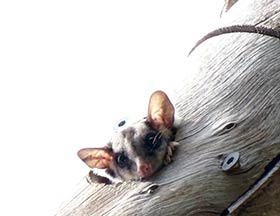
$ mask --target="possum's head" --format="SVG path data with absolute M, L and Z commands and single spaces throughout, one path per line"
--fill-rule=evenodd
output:
M 158 91 L 152 94 L 150 99 L 147 117 L 117 132 L 106 146 L 102 148 L 89 148 L 81 149 L 78 153 L 79 157 L 91 168 L 106 169 L 106 172 L 113 178 L 117 178 L 123 181 L 130 180 L 138 180 L 150 176 L 158 170 L 162 166 L 166 153 L 168 144 L 173 136 L 172 131 L 174 120 L 174 108 L 167 96 L 164 92 Z

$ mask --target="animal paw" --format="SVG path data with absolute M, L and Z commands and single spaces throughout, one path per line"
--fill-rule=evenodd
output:
M 172 158 L 174 152 L 176 148 L 177 145 L 178 147 L 179 143 L 177 142 L 173 141 L 169 143 L 167 147 L 167 151 L 164 161 L 164 165 L 167 165 L 171 163 L 173 159 Z

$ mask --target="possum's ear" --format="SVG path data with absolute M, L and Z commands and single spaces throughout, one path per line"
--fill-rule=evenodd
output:
M 148 108 L 148 117 L 147 115 L 148 120 L 154 129 L 159 130 L 167 128 L 170 129 L 173 127 L 174 119 L 174 108 L 168 97 L 164 92 L 160 91 L 156 91 L 151 95 Z
M 113 159 L 113 154 L 112 149 L 107 147 L 102 147 L 104 148 L 85 148 L 78 151 L 78 155 L 82 161 L 83 161 L 91 168 L 97 168 L 102 169 L 109 168 L 112 163 Z

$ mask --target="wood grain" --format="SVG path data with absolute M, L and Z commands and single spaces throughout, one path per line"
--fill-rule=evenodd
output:
M 175 140 L 181 143 L 174 156 L 174 162 L 164 168 L 154 176 L 144 182 L 131 182 L 115 185 L 89 184 L 85 178 L 71 200 L 67 201 L 58 212 L 57 216 L 73 215 L 77 216 L 84 215 L 92 216 L 111 215 L 219 215 L 260 177 L 264 171 L 267 164 L 280 153 L 280 44 L 278 39 L 254 34 L 236 33 L 217 36 L 206 41 L 195 50 L 188 59 L 189 68 L 184 75 L 179 75 L 175 78 L 183 80 L 182 86 L 176 88 L 176 101 L 175 108 L 181 119 L 182 123 Z M 223 16 L 222 26 L 245 24 L 256 25 L 260 24 L 270 27 L 280 26 L 280 1 L 238 1 L 230 11 Z M 244 208 L 236 215 L 278 215 L 280 199 L 279 173 L 270 180 L 270 184 Z M 240 152 L 240 168 L 228 173 L 222 171 L 221 164 L 226 155 L 233 152 Z

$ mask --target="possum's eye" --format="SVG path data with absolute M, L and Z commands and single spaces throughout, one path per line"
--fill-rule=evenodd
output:
M 156 133 L 152 132 L 150 132 L 146 135 L 145 139 L 145 143 L 148 145 L 153 145 L 155 138 Z
M 153 153 L 153 151 L 157 149 L 160 146 L 162 138 L 161 140 L 161 133 L 151 132 L 149 132 L 146 136 L 144 140 L 146 147 L 149 153 Z
M 129 163 L 129 160 L 127 156 L 126 156 L 122 153 L 118 153 L 117 155 L 116 153 L 115 160 L 117 164 L 120 168 L 128 167 Z

